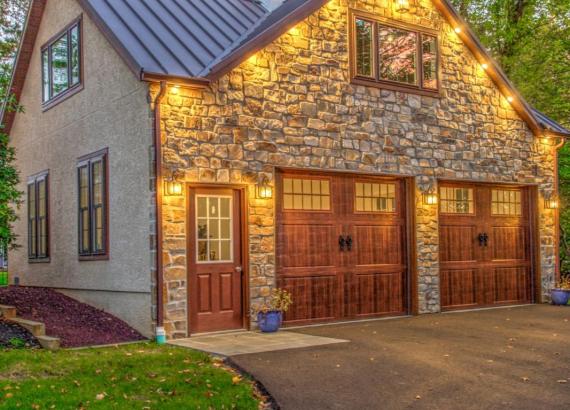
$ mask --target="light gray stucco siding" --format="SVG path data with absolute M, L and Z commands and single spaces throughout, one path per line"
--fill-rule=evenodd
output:
M 29 264 L 27 254 L 27 202 L 23 203 L 19 212 L 20 220 L 14 224 L 21 248 L 9 254 L 11 277 L 18 276 L 22 285 L 43 286 L 67 289 L 68 293 L 120 317 L 146 335 L 152 333 L 151 296 L 151 278 L 152 260 L 149 237 L 152 194 L 150 188 L 151 165 L 149 151 L 152 141 L 152 121 L 147 100 L 148 85 L 139 81 L 77 3 L 73 0 L 49 0 L 47 4 L 33 54 L 31 64 L 21 98 L 26 113 L 17 115 L 11 134 L 12 143 L 17 150 L 17 166 L 21 174 L 20 190 L 25 191 L 27 177 L 44 170 L 49 170 L 50 244 L 50 263 Z M 108 147 L 109 157 L 109 260 L 97 261 L 79 261 L 77 233 L 77 158 Z M 42 111 L 40 52 L 41 46 L 83 12 L 83 65 L 84 90 L 46 111 Z

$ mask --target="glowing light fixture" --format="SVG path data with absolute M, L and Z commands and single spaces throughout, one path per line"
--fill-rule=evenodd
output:
M 257 186 L 257 198 L 262 199 L 271 199 L 273 196 L 273 188 L 267 182 L 263 182 Z
M 507 96 L 507 100 L 510 104 L 511 103 L 514 101 L 514 98 L 511 96 Z
M 488 64 L 486 63 L 484 63 L 481 65 L 483 69 L 487 70 L 488 68 Z
M 300 34 L 300 30 L 296 27 L 291 28 L 288 32 L 290 34 L 294 36 L 296 36 Z
M 457 34 L 461 33 L 461 31 L 462 31 L 460 27 L 455 27 L 454 30 Z
M 423 203 L 426 205 L 433 205 L 437 204 L 438 200 L 438 197 L 436 193 L 434 192 L 427 192 L 422 194 Z
M 558 209 L 559 205 L 559 201 L 557 196 L 553 195 L 551 197 L 547 198 L 545 198 L 544 205 L 545 209 Z
M 181 196 L 183 193 L 183 188 L 182 183 L 173 180 L 169 180 L 164 182 L 164 194 L 167 196 Z
M 170 93 L 174 95 L 177 95 L 179 93 L 180 87 L 177 85 L 175 85 L 170 88 Z
M 409 11 L 410 9 L 410 4 L 409 0 L 396 0 L 396 11 L 399 13 L 405 13 Z

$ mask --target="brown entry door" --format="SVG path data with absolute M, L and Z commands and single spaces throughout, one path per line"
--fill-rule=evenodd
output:
M 445 183 L 440 185 L 440 255 L 441 303 L 444 310 L 500 305 L 528 303 L 532 302 L 532 281 L 530 211 L 530 195 L 528 189 L 520 187 L 496 186 L 454 183 Z
M 189 208 L 189 248 L 188 252 L 189 268 L 189 283 L 190 329 L 192 333 L 237 329 L 243 328 L 243 314 L 242 291 L 243 293 L 241 230 L 241 194 L 240 190 L 210 188 L 206 189 L 190 189 Z
M 294 303 L 285 316 L 285 323 L 298 324 L 353 318 L 402 314 L 406 309 L 406 267 L 403 181 L 397 179 L 357 177 L 349 175 L 286 172 L 279 175 L 278 182 L 277 272 L 279 285 L 292 293 Z

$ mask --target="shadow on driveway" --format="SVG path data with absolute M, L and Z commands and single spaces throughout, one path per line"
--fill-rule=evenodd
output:
M 302 333 L 351 340 L 351 343 L 237 356 L 231 358 L 236 364 L 255 376 L 272 394 L 282 409 L 484 409 L 570 409 L 570 307 L 558 307 L 543 305 L 450 314 L 424 315 L 418 317 L 307 328 L 297 331 Z

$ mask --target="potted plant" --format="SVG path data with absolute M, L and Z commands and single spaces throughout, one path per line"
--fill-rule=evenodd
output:
M 282 324 L 283 316 L 283 312 L 287 311 L 293 302 L 289 292 L 283 289 L 275 288 L 272 291 L 268 301 L 258 305 L 254 306 L 254 313 L 257 317 L 259 327 L 262 332 L 276 332 Z
M 555 284 L 554 288 L 551 291 L 551 297 L 553 305 L 567 305 L 570 299 L 570 275 L 565 277 L 561 278 L 561 280 Z

